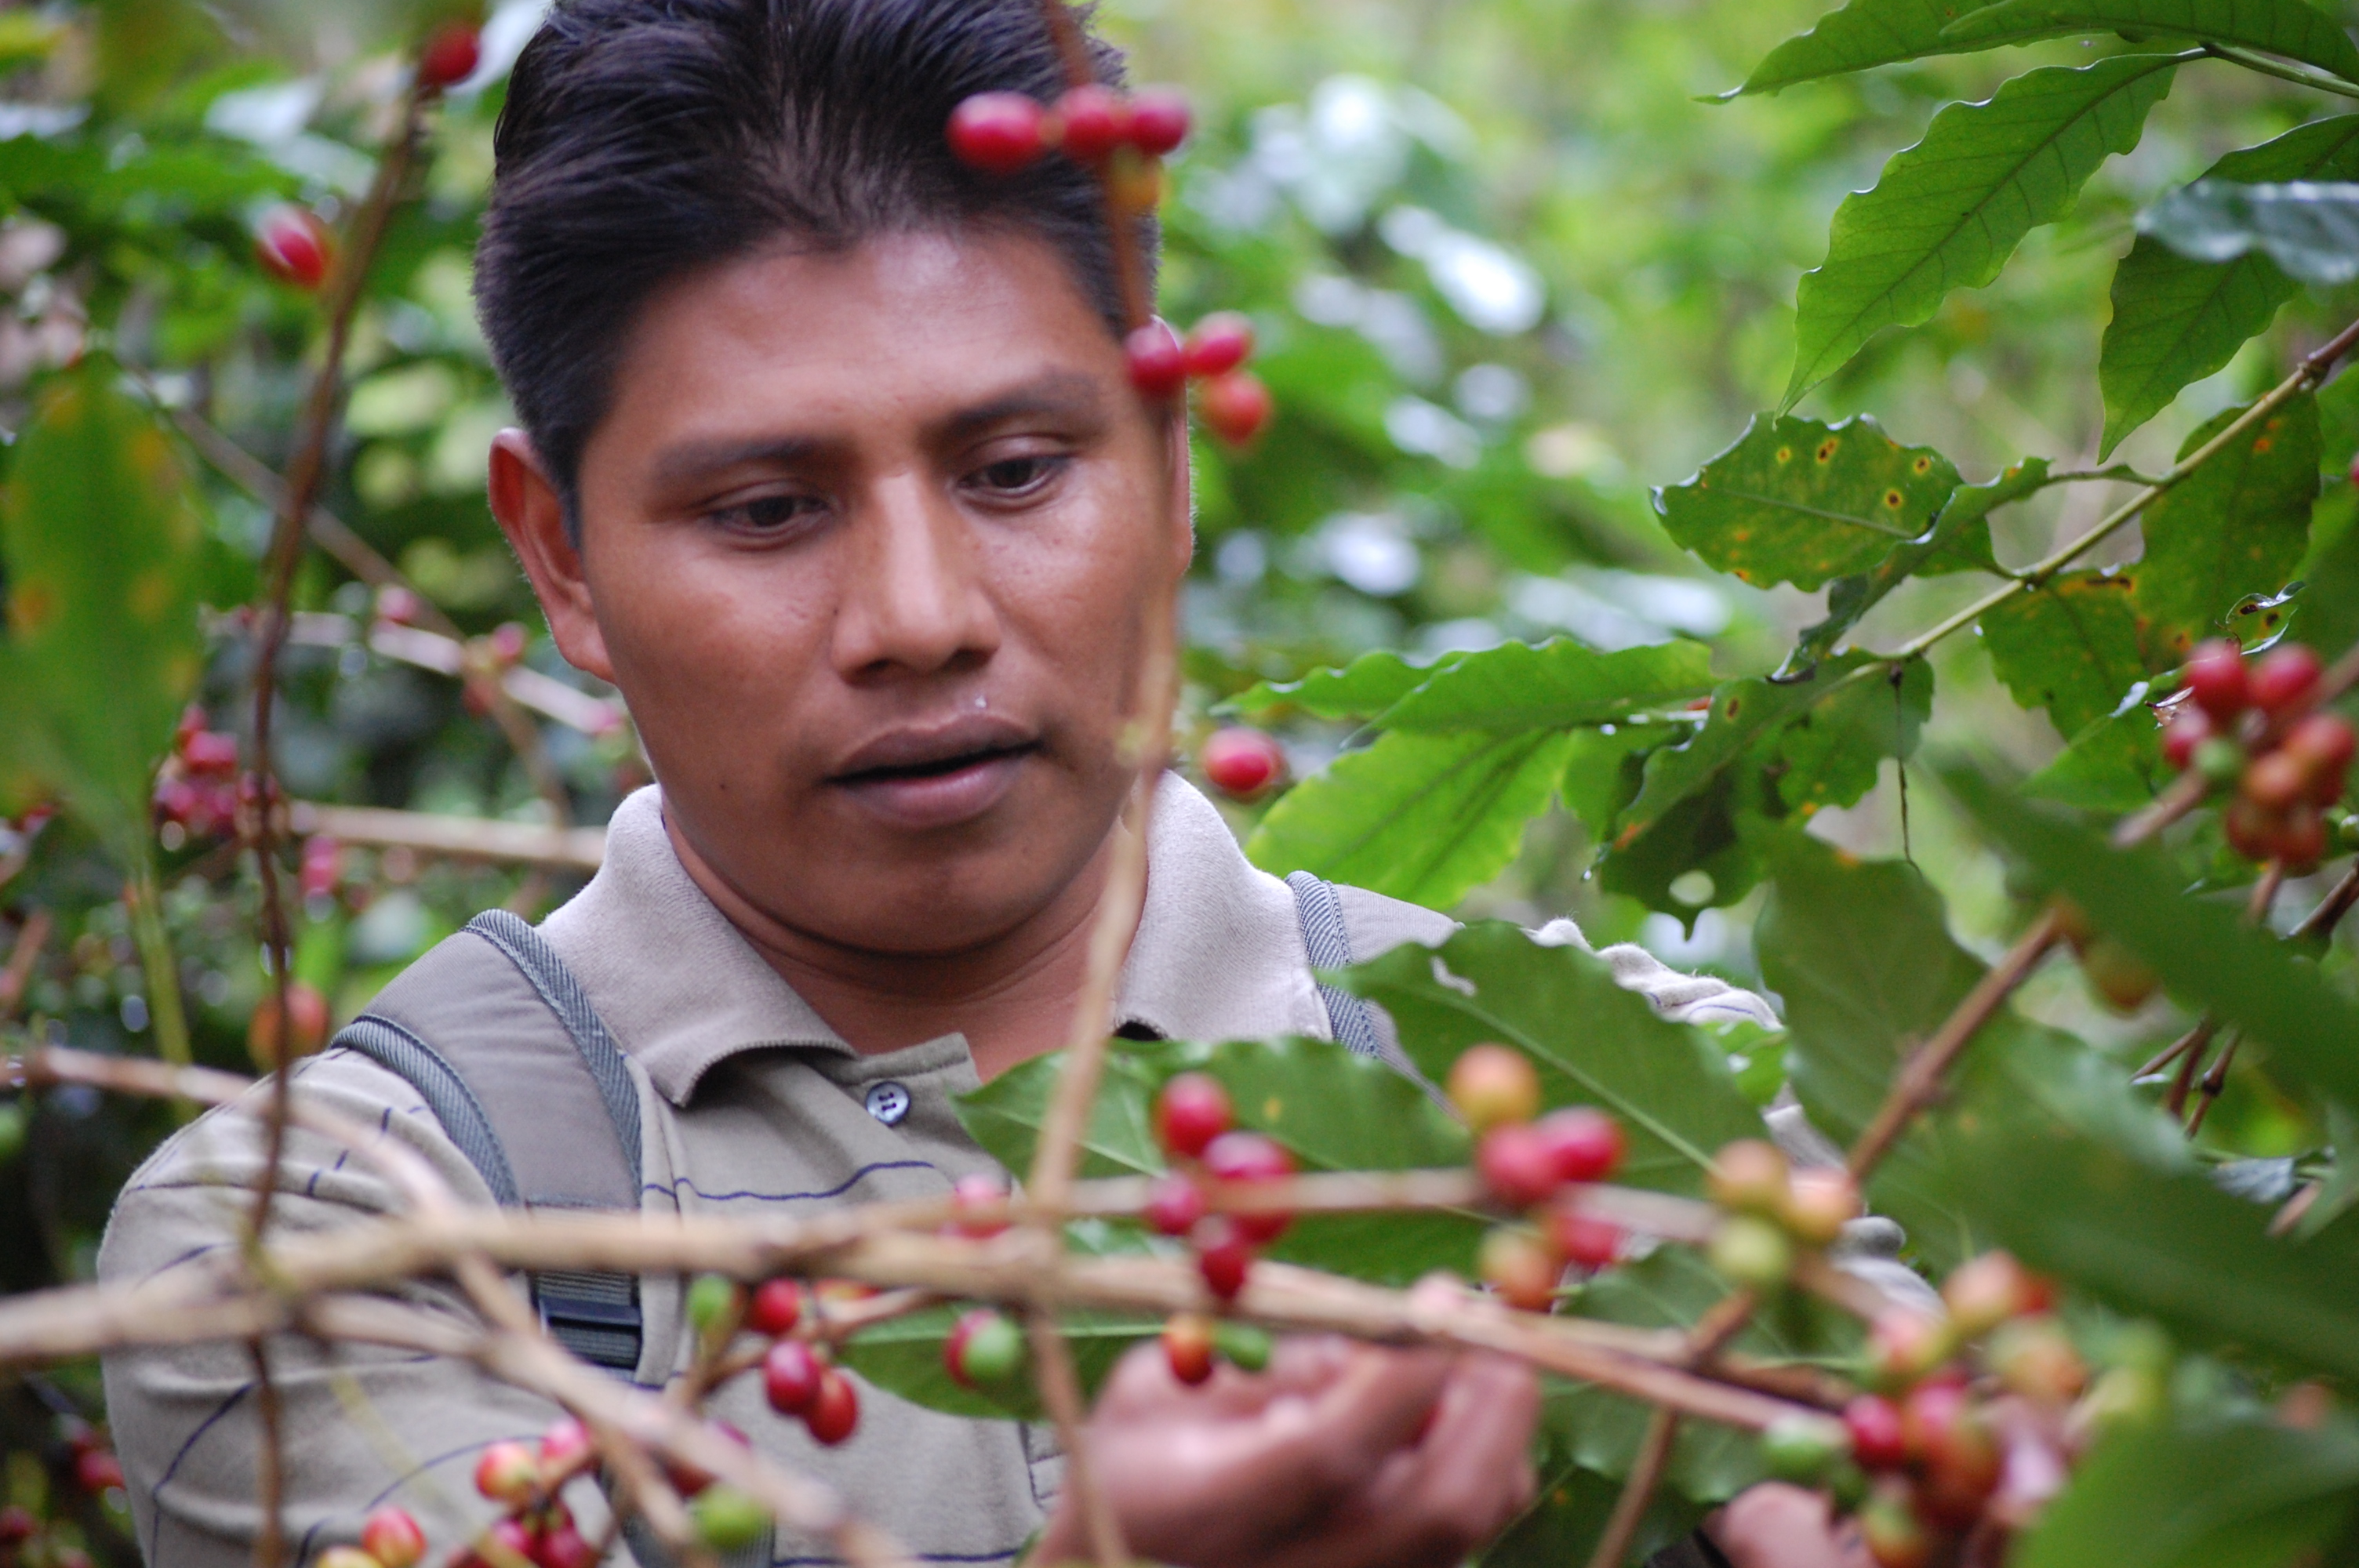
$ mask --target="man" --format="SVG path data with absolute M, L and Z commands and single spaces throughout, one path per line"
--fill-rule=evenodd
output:
M 964 170 L 942 146 L 951 108 L 984 89 L 1056 95 L 1060 72 L 1034 0 L 578 0 L 557 9 L 516 67 L 476 283 L 487 337 L 523 420 L 492 452 L 490 498 L 568 659 L 625 694 L 659 784 L 624 805 L 598 878 L 534 934 L 500 927 L 439 946 L 299 1079 L 301 1097 L 420 1155 L 466 1202 L 538 1201 L 525 1169 L 615 1135 L 550 1089 L 537 1127 L 492 1116 L 517 1170 L 483 1157 L 444 1054 L 521 969 L 582 1037 L 612 1042 L 608 1092 L 634 1165 L 624 1192 L 651 1213 L 769 1214 L 933 1193 L 993 1163 L 956 1123 L 951 1098 L 1063 1041 L 1131 780 L 1115 742 L 1145 649 L 1142 606 L 1174 594 L 1190 553 L 1185 430 L 1128 388 L 1106 242 L 1089 176 L 1059 158 L 1005 181 Z M 1101 1475 L 1139 1554 L 1208 1568 L 1418 1568 L 1458 1563 L 1530 1501 L 1534 1379 L 1506 1361 L 1297 1341 L 1266 1376 L 1181 1389 L 1151 1351 L 1123 1366 L 1093 1418 Z M 351 1536 L 366 1509 L 391 1498 L 417 1510 L 439 1551 L 483 1524 L 465 1479 L 484 1444 L 539 1432 L 555 1410 L 449 1360 L 286 1339 L 270 1347 L 289 1444 L 287 1512 L 302 1552 Z M 1148 887 L 1108 1026 L 1136 1036 L 1330 1035 L 1293 892 L 1246 865 L 1209 804 L 1170 777 L 1147 824 Z M 1082 1547 L 1049 1435 L 1033 1427 L 950 1419 L 866 1388 L 857 1435 L 824 1450 L 740 1379 L 715 1404 L 764 1451 L 825 1479 L 928 1563 L 1008 1563 L 1041 1528 L 1052 1557 Z M 144 1552 L 158 1568 L 242 1564 L 257 1532 L 255 1381 L 243 1346 L 213 1346 L 110 1357 L 106 1385 Z M 108 1279 L 143 1278 L 231 1245 L 260 1156 L 251 1115 L 212 1114 L 160 1150 L 125 1191 L 101 1262 Z M 365 1158 L 298 1128 L 278 1179 L 277 1225 L 321 1230 L 402 1206 Z M 659 1386 L 690 1356 L 679 1281 L 648 1277 L 619 1296 L 629 1328 L 617 1368 Z M 1343 889 L 1344 935 L 1360 957 L 1451 929 L 1431 913 Z M 1757 1000 L 1620 952 L 1619 968 L 1668 1007 L 1759 1009 Z M 466 1316 L 454 1292 L 420 1283 L 405 1299 Z M 781 1539 L 776 1562 L 810 1562 L 815 1543 Z

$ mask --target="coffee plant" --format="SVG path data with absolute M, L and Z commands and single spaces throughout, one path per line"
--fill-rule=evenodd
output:
M 1705 188 L 1726 229 L 1605 267 L 1527 214 L 1554 279 L 1485 229 L 1514 227 L 1469 122 L 1416 87 L 1337 74 L 1298 104 L 1147 90 L 972 100 L 943 133 L 986 176 L 1062 157 L 1099 169 L 1111 214 L 1163 213 L 1172 254 L 1160 317 L 1127 263 L 1131 380 L 1196 412 L 1204 552 L 1139 709 L 1229 809 L 1253 859 L 1477 916 L 1576 907 L 1593 939 L 1633 935 L 1775 994 L 1784 1030 L 1668 1022 L 1591 952 L 1492 918 L 1330 978 L 1385 1010 L 1424 1087 L 1320 1041 L 1074 1042 L 967 1097 L 966 1127 L 1018 1182 L 968 1181 L 937 1202 L 732 1224 L 459 1215 L 433 1190 L 360 1238 L 288 1238 L 255 1206 L 255 1258 L 114 1293 L 82 1282 L 112 1191 L 158 1137 L 320 1045 L 408 960 L 488 904 L 543 914 L 598 862 L 601 820 L 647 774 L 620 700 L 558 661 L 482 508 L 481 453 L 504 412 L 464 297 L 501 80 L 538 7 L 192 5 L 151 1 L 0 11 L 0 790 L 1 1277 L 0 1558 L 44 1568 L 136 1558 L 89 1357 L 157 1333 L 295 1330 L 462 1355 L 571 1412 L 542 1435 L 472 1455 L 476 1524 L 431 1533 L 398 1498 L 312 1553 L 330 1568 L 590 1568 L 612 1548 L 568 1503 L 603 1470 L 675 1547 L 731 1552 L 784 1523 L 868 1568 L 899 1549 L 701 1411 L 735 1378 L 857 1459 L 862 1402 L 901 1398 L 982 1420 L 1053 1419 L 1074 1446 L 1084 1398 L 1126 1347 L 1154 1338 L 1184 1384 L 1256 1372 L 1288 1330 L 1519 1355 L 1549 1374 L 1538 1502 L 1484 1553 L 1492 1565 L 1636 1561 L 1765 1479 L 1817 1489 L 1879 1563 L 2295 1564 L 2359 1553 L 2359 1002 L 2344 919 L 2359 894 L 2349 775 L 2359 666 L 2359 378 L 2337 374 L 2359 329 L 2359 46 L 2309 0 L 1855 0 L 1770 50 L 1717 107 L 1689 96 L 1777 7 L 1731 7 L 1725 30 L 1573 9 L 1559 39 L 1516 39 L 1600 90 L 1563 140 L 1611 142 L 1613 81 L 1645 83 L 1652 163 Z M 521 1322 L 492 1264 L 544 1266 L 569 1261 L 688 1274 L 695 1365 L 667 1401 L 603 1379 Z M 1751 322 L 1784 297 L 1771 250 L 1910 101 L 1954 99 L 1834 213 L 1821 264 L 1799 277 L 1782 392 Z M 1775 401 L 1688 479 L 1645 492 L 1618 452 L 1670 449 L 1639 429 Z M 439 1338 L 355 1295 L 410 1271 L 453 1275 L 483 1321 Z M 1897 1220 L 1940 1313 L 1844 1268 L 1864 1215 Z M 1141 46 L 1181 62 L 1287 24 L 1207 12 L 1137 22 Z M 1630 226 L 1682 200 L 1647 172 L 1583 211 Z M 2069 343 L 2101 314 L 2088 257 L 2116 255 L 2092 383 Z M 1833 1151 L 1797 1166 L 1767 1135 L 1798 1108 Z M 1717 115 L 1787 145 L 1732 176 Z M 1586 382 L 1621 394 L 1629 423 L 1575 417 Z M 2164 181 L 2230 128 L 2251 137 Z

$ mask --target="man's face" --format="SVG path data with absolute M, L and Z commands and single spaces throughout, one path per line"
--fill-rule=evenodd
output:
M 1104 842 L 1130 782 L 1115 746 L 1142 660 L 1148 606 L 1171 591 L 1188 550 L 1183 474 L 1163 427 L 1128 386 L 1122 351 L 1049 247 L 1029 238 L 979 233 L 892 235 L 837 254 L 766 254 L 694 276 L 654 298 L 625 341 L 610 411 L 587 445 L 580 472 L 581 552 L 575 586 L 538 582 L 566 656 L 624 691 L 663 787 L 672 830 L 742 898 L 797 934 L 860 950 L 951 953 L 1005 935 L 1071 887 Z

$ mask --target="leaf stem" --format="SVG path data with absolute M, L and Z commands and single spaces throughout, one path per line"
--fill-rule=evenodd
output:
M 2359 87 L 2328 73 L 2290 62 L 2273 59 L 2265 55 L 2236 46 L 2207 42 L 2201 46 L 2203 52 L 2226 62 L 2295 84 L 2349 98 L 2359 98 Z

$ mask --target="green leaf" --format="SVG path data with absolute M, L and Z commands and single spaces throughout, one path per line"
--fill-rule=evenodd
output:
M 1559 794 L 1564 807 L 1582 823 L 1593 839 L 1603 840 L 1612 830 L 1615 818 L 1636 795 L 1643 777 L 1644 752 L 1667 740 L 1666 726 L 1631 725 L 1615 728 L 1610 734 L 1603 730 L 1584 730 L 1572 734 Z
M 1475 730 L 1442 734 L 1386 733 L 1365 750 L 1345 752 L 1322 773 L 1290 790 L 1263 818 L 1246 845 L 1247 858 L 1263 870 L 1281 876 L 1297 870 L 1445 910 L 1515 860 L 1529 820 L 1547 809 L 1570 754 L 1571 736 L 1545 732 L 1495 734 Z
M 2017 1568 L 2074 1568 L 2097 1562 L 2114 1568 L 2274 1568 L 2322 1543 L 2351 1513 L 2359 1476 L 2359 1435 L 2343 1420 L 2307 1432 L 2273 1422 L 2242 1418 L 2122 1429 L 2104 1437 L 2076 1468 L 2071 1484 L 2048 1508 L 2008 1561 Z
M 1944 32 L 1951 23 L 1976 9 L 1973 0 L 1854 0 L 1821 19 L 1810 31 L 1783 42 L 1761 61 L 1741 87 L 1723 97 L 1779 91 L 1793 84 L 1911 59 L 2030 41 L 2071 30 L 2060 27 L 2029 27 L 2017 35 L 1964 44 Z
M 1531 1508 L 1473 1560 L 1484 1568 L 1558 1568 L 1589 1561 L 1620 1496 L 1621 1486 L 1560 1454 L 1554 1454 L 1542 1471 L 1538 1497 Z M 1634 1538 L 1629 1561 L 1642 1563 L 1683 1540 L 1701 1523 L 1704 1509 L 1680 1497 L 1675 1488 L 1664 1487 L 1658 1494 Z M 1571 1386 L 1551 1382 L 1544 1395 L 1551 1403 Z
M 1993 553 L 1988 519 L 1995 508 L 2036 492 L 2048 483 L 2049 460 L 2031 457 L 2017 463 L 1986 484 L 1960 486 L 1943 507 L 1932 531 L 1923 540 L 1897 546 L 1871 573 L 1837 579 L 1829 588 L 1827 617 L 1801 633 L 1779 676 L 1793 676 L 1813 667 L 1877 603 L 1908 578 L 1973 570 L 1996 574 L 2000 569 Z
M 2301 0 L 2003 0 L 1950 24 L 1943 36 L 1964 44 L 1984 45 L 2013 40 L 2028 28 L 2058 28 L 2072 31 L 2110 30 L 2139 39 L 2156 35 L 2253 49 L 2311 64 L 2351 81 L 2359 81 L 2359 50 L 2332 16 Z
M 2140 642 L 2137 611 L 2132 601 L 2134 577 L 2090 571 L 2065 574 L 2038 588 L 2017 593 L 1984 615 L 1979 625 L 1996 673 L 2023 708 L 2044 708 L 2057 730 L 2068 738 L 2116 710 L 2128 690 L 2148 674 Z
M 1348 988 L 1385 1008 L 1396 1023 L 1405 1050 L 1421 1071 L 1438 1083 L 1465 1047 L 1482 1041 L 1504 1042 L 1527 1054 L 1541 1070 L 1546 1104 L 1596 1104 L 1621 1118 L 1631 1149 L 1620 1179 L 1640 1185 L 1687 1193 L 1700 1192 L 1703 1170 L 1716 1150 L 1734 1139 L 1763 1136 L 1760 1119 L 1736 1088 L 1723 1054 L 1701 1030 L 1663 1021 L 1643 998 L 1616 985 L 1604 961 L 1575 947 L 1541 945 L 1512 924 L 1484 923 L 1463 929 L 1440 948 L 1402 947 L 1345 973 Z
M 1949 1149 L 1958 1174 L 1956 1190 L 1991 1236 L 2033 1269 L 2053 1274 L 2125 1313 L 2155 1317 L 2204 1344 L 2237 1346 L 2287 1365 L 2347 1378 L 2359 1373 L 2359 1257 L 2331 1244 L 2299 1245 L 2267 1235 L 2271 1211 L 2222 1192 L 2205 1173 L 2158 1171 L 2132 1154 L 2060 1125 L 1984 1113 L 1954 1119 Z
M 1902 666 L 1897 683 L 1888 676 L 1845 687 L 1801 712 L 1786 726 L 1778 741 L 1776 779 L 1779 800 L 1805 818 L 1823 807 L 1852 806 L 1876 784 L 1885 757 L 1907 758 L 1914 752 L 1920 729 L 1931 715 L 1933 678 L 1930 665 L 1919 658 Z
M 1925 535 L 1960 481 L 1955 466 L 1930 448 L 1903 448 L 1864 415 L 1832 426 L 1792 416 L 1756 415 L 1742 438 L 1685 482 L 1658 491 L 1654 503 L 1670 537 L 1712 566 L 1760 587 L 1784 581 L 1810 590 L 1832 579 L 1866 570 L 1905 543 Z
M 2195 1010 L 2211 1009 L 2267 1046 L 2271 1070 L 2359 1107 L 2359 1057 L 2351 1047 L 2359 1038 L 2359 1004 L 2327 981 L 2314 965 L 2299 961 L 2285 945 L 2249 927 L 2231 905 L 2187 895 L 2183 881 L 2161 850 L 2150 845 L 2115 850 L 2090 830 L 2009 798 L 1995 783 L 1967 769 L 1951 768 L 1942 774 L 1949 787 L 1984 830 L 2083 909 L 2098 928 L 2118 940 L 2163 978 L 2170 993 Z
M 1262 682 L 1217 707 L 1216 712 L 1258 718 L 1288 709 L 1327 719 L 1367 718 L 1383 712 L 1438 673 L 1466 656 L 1461 653 L 1451 653 L 1430 664 L 1417 665 L 1386 649 L 1365 654 L 1344 668 L 1316 671 L 1299 680 L 1284 683 Z
M 201 669 L 202 649 L 192 588 L 203 529 L 195 492 L 158 419 L 119 390 L 113 364 L 95 356 L 41 392 L 33 419 L 16 444 L 0 520 L 0 550 L 5 553 L 9 638 L 0 645 L 0 682 L 16 689 L 21 708 L 0 744 L 15 769 L 39 776 L 98 829 L 116 856 L 130 863 L 145 856 L 152 776 Z
M 2197 640 L 2216 634 L 2229 611 L 2245 595 L 2272 593 L 2286 585 L 2305 554 L 2312 503 L 2319 492 L 2319 423 L 2315 399 L 2306 394 L 2283 406 L 2147 508 L 2141 519 L 2146 556 L 2136 572 L 2135 604 L 2152 627 L 2149 647 L 2176 662 Z M 2225 410 L 2192 432 L 2180 452 L 2182 460 L 2234 420 L 2243 410 Z
M 984 1419 L 1047 1420 L 1049 1414 L 1030 1377 L 1018 1377 L 1004 1390 L 968 1389 L 950 1377 L 943 1357 L 943 1342 L 966 1306 L 962 1303 L 926 1309 L 864 1330 L 842 1347 L 841 1361 L 867 1381 L 917 1404 L 952 1414 Z M 1085 1391 L 1093 1393 L 1126 1348 L 1160 1333 L 1162 1317 L 1068 1310 L 1060 1314 L 1059 1325 L 1072 1352 Z
M 2159 725 L 2143 703 L 2131 703 L 2117 713 L 2094 720 L 2074 735 L 2065 750 L 2025 784 L 2027 795 L 2084 809 L 2128 814 L 2150 802 L 2164 779 Z
M 1922 141 L 1891 159 L 1875 189 L 1847 197 L 1834 216 L 1827 259 L 1800 281 L 1796 360 L 1782 406 L 1788 406 L 1848 361 L 1880 328 L 1922 323 L 1951 288 L 1981 287 L 1994 279 L 2028 230 L 2065 215 L 2084 182 L 2106 157 L 2136 146 L 2147 112 L 2168 93 L 2180 56 L 2137 54 L 2114 57 L 2083 68 L 2046 68 L 2015 78 L 1985 103 L 1951 105 L 1936 116 Z
M 2340 286 L 2359 275 L 2359 185 L 2344 183 L 2237 184 L 2206 178 L 2169 193 L 2139 217 L 2139 229 L 2194 261 L 2218 263 L 2258 252 L 2297 279 L 2327 287 Z
M 2191 259 L 2150 235 L 2141 234 L 2117 267 L 2112 287 L 2112 317 L 2103 341 L 2099 374 L 2107 416 L 2100 457 L 2174 400 L 2181 388 L 2223 368 L 2248 339 L 2266 329 L 2282 304 L 2298 291 L 2298 285 L 2264 254 L 2250 253 L 2219 263 Z M 2359 178 L 2359 114 L 2314 121 L 2264 144 L 2228 154 L 2205 172 L 2204 180 L 2252 182 Z
M 1649 909 L 1676 915 L 1690 931 L 1701 909 L 1732 903 L 1751 890 L 1763 875 L 1765 849 L 1783 832 L 1773 789 L 1756 760 L 1719 772 L 1700 791 L 1683 797 L 1636 838 L 1616 841 L 1597 863 L 1597 883 L 1603 892 L 1638 900 Z M 1710 881 L 1708 890 L 1695 885 L 1698 874 Z
M 1602 654 L 1570 639 L 1557 639 L 1541 645 L 1511 643 L 1458 660 L 1405 695 L 1374 721 L 1386 730 L 1436 732 L 1478 730 L 1498 732 L 1566 729 L 1626 720 L 1634 715 L 1664 710 L 1708 695 L 1712 688 L 1709 649 L 1702 643 L 1685 640 Z

